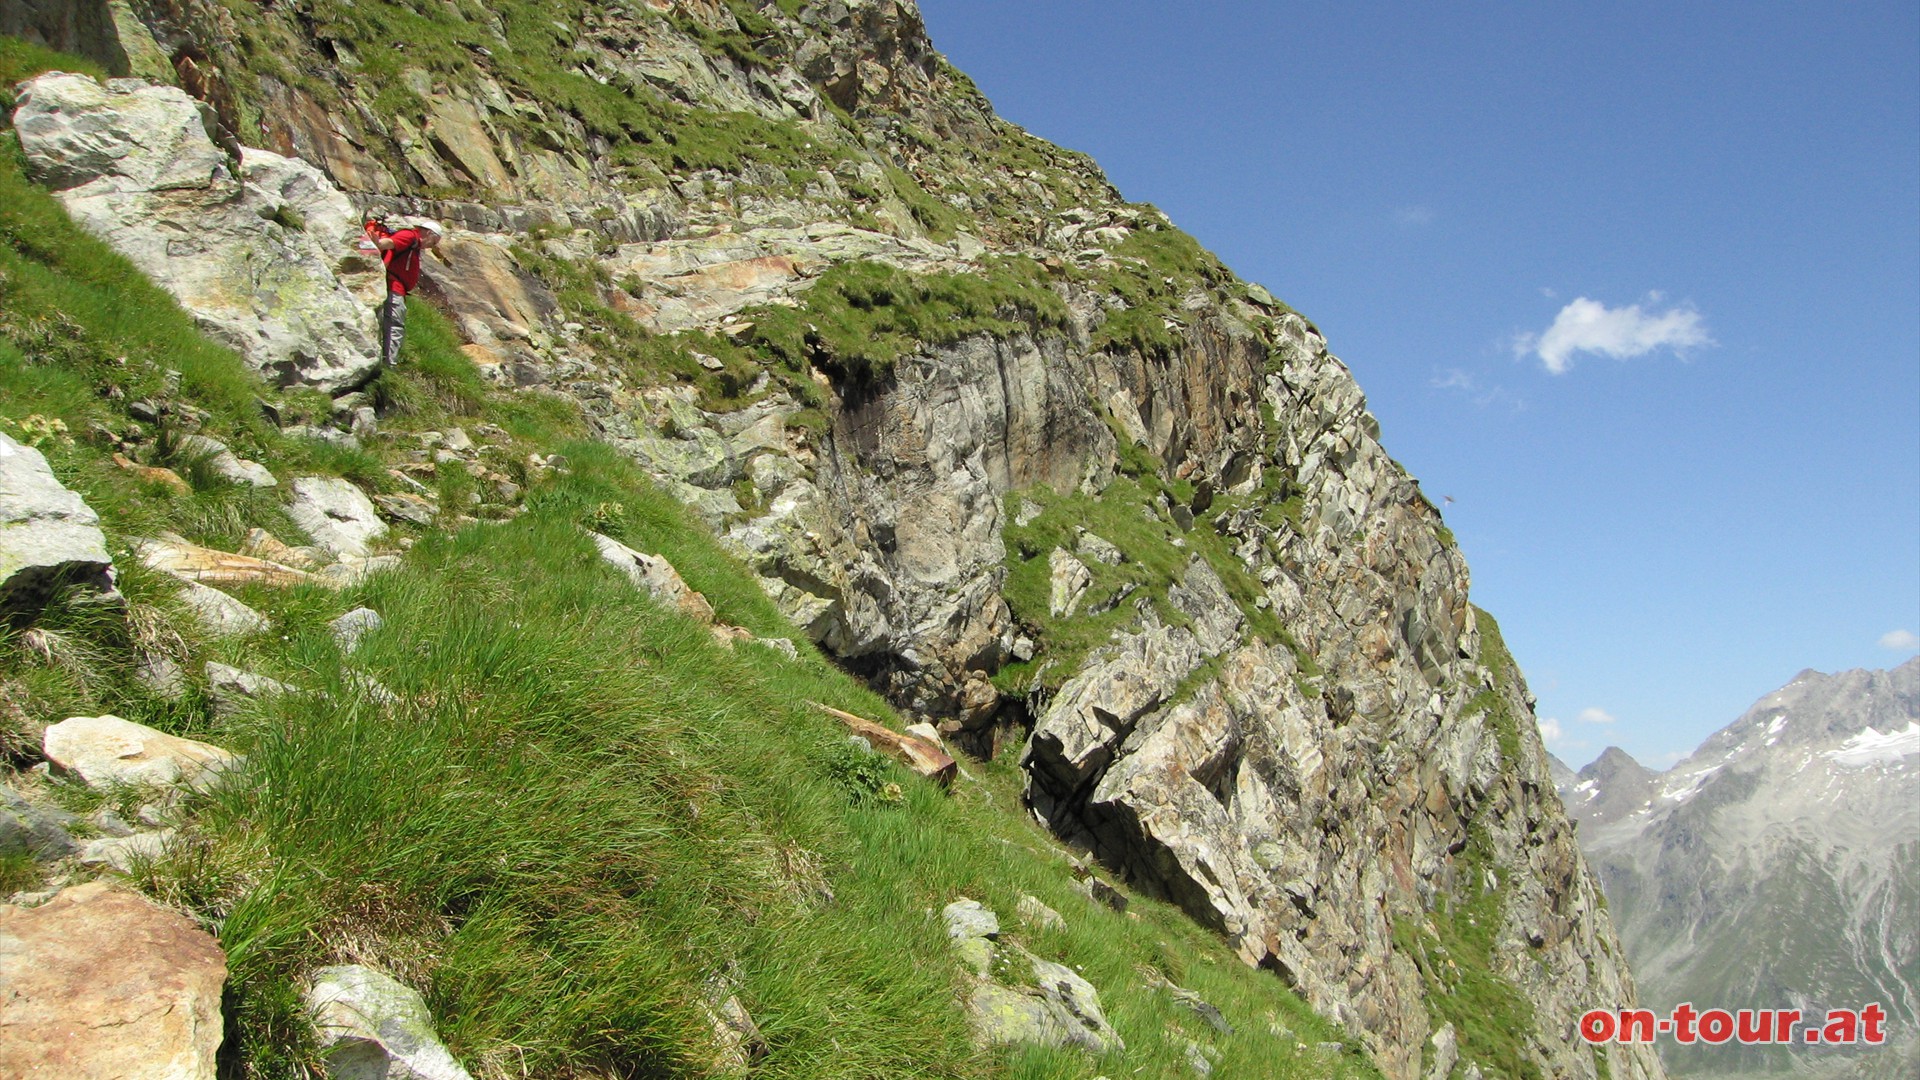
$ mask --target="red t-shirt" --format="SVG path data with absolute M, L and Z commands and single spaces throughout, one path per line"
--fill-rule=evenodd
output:
M 393 244 L 392 249 L 381 254 L 386 267 L 388 286 L 391 293 L 404 296 L 416 287 L 421 271 L 421 258 L 423 251 L 418 230 L 403 228 L 386 236 Z

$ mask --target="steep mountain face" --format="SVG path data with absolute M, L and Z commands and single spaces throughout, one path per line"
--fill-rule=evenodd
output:
M 1632 1005 L 1634 986 L 1551 780 L 1524 684 L 1489 618 L 1468 603 L 1468 571 L 1434 507 L 1386 452 L 1360 390 L 1310 322 L 1222 266 L 1150 206 L 1124 202 L 1091 162 L 1012 127 L 935 51 L 911 2 L 868 0 L 435 5 L 429 16 L 404 5 L 321 0 L 230 8 L 195 0 L 91 6 L 5 0 L 0 28 L 177 82 L 205 104 L 243 174 L 249 146 L 307 162 L 362 209 L 432 214 L 455 227 L 424 294 L 455 319 L 472 360 L 495 382 L 579 401 L 604 437 L 704 514 L 797 625 L 898 703 L 983 755 L 1022 739 L 1030 808 L 1063 839 L 1224 934 L 1247 963 L 1270 968 L 1364 1041 L 1388 1075 L 1660 1076 L 1645 1047 L 1587 1048 L 1574 1035 L 1582 1011 Z
M 1689 1000 L 1701 1007 L 1799 1008 L 1808 1013 L 1880 1003 L 1896 1041 L 1920 1019 L 1920 725 L 1920 658 L 1889 671 L 1802 672 L 1666 773 L 1652 773 L 1615 748 L 1584 769 L 1561 791 L 1571 814 L 1581 823 L 1581 844 L 1598 870 L 1647 1001 L 1658 1008 Z M 1668 1046 L 1668 1064 L 1689 1074 L 1785 1072 L 1800 1064 L 1831 1072 L 1850 1065 L 1851 1052 L 1789 1053 L 1777 1048 L 1695 1048 L 1691 1054 Z

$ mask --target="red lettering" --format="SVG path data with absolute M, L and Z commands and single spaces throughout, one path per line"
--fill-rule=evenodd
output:
M 1762 1010 L 1742 1009 L 1738 1014 L 1738 1038 L 1740 1043 L 1745 1044 L 1763 1043 L 1767 1041 L 1773 1026 L 1773 1014 L 1771 1010 Z
M 1651 1043 L 1655 1041 L 1656 1022 L 1654 1013 L 1650 1010 L 1621 1010 L 1619 1018 L 1619 1041 L 1623 1043 Z
M 1883 1045 L 1887 1037 L 1883 1027 L 1886 1016 L 1885 1010 L 1877 1003 L 1865 1005 L 1861 1012 L 1861 1016 L 1864 1022 L 1864 1041 L 1872 1045 Z
M 1681 1003 L 1673 1009 L 1672 1018 L 1675 1029 L 1675 1040 L 1684 1045 L 1692 1044 L 1695 1040 L 1694 1021 L 1697 1015 L 1689 1003 Z
M 1774 1042 L 1783 1044 L 1791 1041 L 1794 1026 L 1802 1017 L 1802 1013 L 1798 1010 L 1780 1010 L 1775 1015 Z
M 1699 1032 L 1702 1039 L 1711 1044 L 1725 1043 L 1734 1036 L 1735 1024 L 1733 1015 L 1725 1009 L 1713 1009 L 1701 1014 Z
M 1613 1013 L 1603 1009 L 1595 1009 L 1587 1012 L 1581 1017 L 1579 1027 L 1581 1037 L 1590 1044 L 1604 1043 L 1613 1039 L 1616 1032 L 1616 1023 Z
M 1856 1042 L 1858 1037 L 1858 1017 L 1852 1010 L 1837 1009 L 1828 1011 L 1827 1021 L 1822 1037 L 1821 1042 L 1849 1044 Z

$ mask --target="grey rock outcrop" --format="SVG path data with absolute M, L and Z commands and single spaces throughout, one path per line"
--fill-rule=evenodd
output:
M 215 1056 L 222 1039 L 221 997 L 226 975 L 225 958 L 212 938 L 184 917 L 117 886 L 95 882 L 65 889 L 39 908 L 0 905 L 0 1005 L 0 1075 L 12 1077 L 59 1077 L 65 1080 L 116 1080 L 133 1077 L 161 1080 L 215 1080 Z
M 290 482 L 291 498 L 287 508 L 288 516 L 322 548 L 338 559 L 363 559 L 371 553 L 370 543 L 386 535 L 387 527 L 373 502 L 352 482 L 341 478 L 299 477 Z
M 1108 1022 L 1100 1006 L 1098 991 L 1073 969 L 1040 958 L 1016 945 L 999 945 L 1000 923 L 994 912 L 978 902 L 963 897 L 943 908 L 942 916 L 951 945 L 957 957 L 973 972 L 974 986 L 969 999 L 969 1011 L 978 1038 L 989 1044 L 1024 1044 L 1061 1047 L 1075 1046 L 1097 1053 L 1126 1049 L 1124 1042 Z M 1029 972 L 1031 980 L 1009 985 L 999 977 L 998 962 L 1003 948 L 1011 951 L 1010 970 Z
M 357 965 L 320 968 L 304 998 L 329 1075 L 337 1080 L 472 1080 L 471 1076 L 440 1042 L 425 1002 L 417 991 L 378 971 Z
M 97 515 L 79 496 L 58 482 L 41 453 L 0 432 L 0 613 L 40 606 L 57 588 L 70 583 L 92 586 L 106 596 L 115 597 L 112 558 L 107 551 Z
M 1124 1042 L 1105 1019 L 1096 989 L 1072 969 L 1022 953 L 1033 979 L 1031 986 L 1011 987 L 987 979 L 977 982 L 968 1003 L 978 1035 L 989 1044 L 1029 1044 L 1061 1047 L 1074 1046 L 1099 1054 L 1126 1048 Z
M 962 961 L 978 975 L 986 976 L 991 968 L 994 954 L 993 940 L 1001 933 L 997 916 L 978 901 L 963 898 L 948 905 L 942 913 L 951 946 Z
M 54 189 L 72 217 L 169 290 L 209 333 L 236 349 L 273 382 L 340 392 L 366 381 L 379 367 L 372 312 L 335 273 L 358 233 L 353 206 L 318 170 L 303 162 L 247 147 L 234 162 L 211 141 L 206 108 L 178 88 L 117 79 L 104 87 L 87 77 L 55 72 L 26 82 L 13 121 L 34 178 Z M 377 267 L 369 263 L 358 270 L 369 281 Z

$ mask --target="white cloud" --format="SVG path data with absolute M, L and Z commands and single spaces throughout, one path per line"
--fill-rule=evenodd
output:
M 1599 708 L 1586 708 L 1576 718 L 1578 722 L 1589 724 L 1611 724 L 1616 722 L 1616 718 Z
M 1537 354 L 1551 374 L 1562 374 L 1571 368 L 1574 355 L 1583 352 L 1628 359 L 1666 348 L 1684 356 L 1686 349 L 1715 345 L 1699 313 L 1690 306 L 1671 307 L 1664 311 L 1643 310 L 1639 304 L 1610 309 L 1604 303 L 1582 296 L 1565 305 L 1544 334 L 1521 333 L 1514 340 L 1515 355 Z M 1651 293 L 1648 303 L 1660 303 L 1661 293 Z
M 1397 223 L 1404 226 L 1423 226 L 1431 224 L 1434 219 L 1434 213 L 1430 208 L 1420 205 L 1401 206 L 1395 210 L 1394 216 Z
M 1544 717 L 1537 720 L 1539 731 L 1543 742 L 1550 747 L 1560 745 L 1565 739 L 1565 734 L 1560 721 L 1556 718 L 1550 717 Z
M 1880 638 L 1878 643 L 1882 648 L 1899 652 L 1906 652 L 1920 650 L 1920 636 L 1909 630 L 1899 629 L 1887 633 Z

